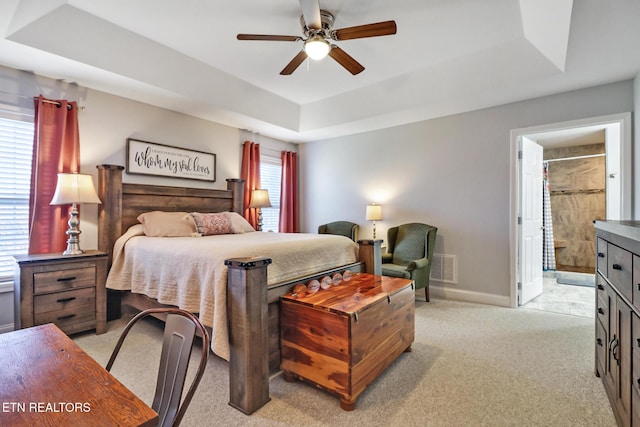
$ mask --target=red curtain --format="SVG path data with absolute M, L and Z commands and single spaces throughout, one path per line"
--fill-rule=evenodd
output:
M 241 178 L 245 180 L 244 189 L 244 201 L 243 205 L 244 211 L 244 216 L 251 225 L 256 229 L 258 222 L 258 217 L 257 210 L 248 208 L 250 203 L 252 190 L 256 189 L 260 189 L 260 145 L 256 143 L 248 141 L 245 141 L 243 145 L 243 149 L 241 173 Z
M 288 151 L 281 152 L 282 170 L 280 204 L 279 232 L 295 233 L 299 232 L 298 207 L 298 168 L 297 153 Z
M 79 172 L 80 156 L 79 151 L 79 135 L 76 103 L 63 100 L 47 100 L 41 95 L 35 100 L 34 144 L 31 177 L 31 187 L 29 211 L 29 254 L 63 252 L 66 248 L 66 231 L 68 227 L 68 211 L 71 205 L 53 206 L 49 204 L 54 194 L 57 181 L 57 174 L 61 172 Z

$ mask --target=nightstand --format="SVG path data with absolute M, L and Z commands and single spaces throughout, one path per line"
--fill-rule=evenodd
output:
M 46 254 L 13 256 L 17 263 L 14 286 L 15 329 L 19 329 L 47 323 L 54 323 L 67 334 L 95 329 L 97 334 L 106 333 L 106 291 L 105 287 L 108 259 L 106 253 L 95 250 L 88 250 L 79 255 Z

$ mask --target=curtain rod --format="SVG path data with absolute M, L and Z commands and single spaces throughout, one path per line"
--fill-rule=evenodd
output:
M 0 89 L 0 93 L 1 93 L 17 97 L 19 98 L 36 100 L 39 97 L 33 97 L 22 95 L 17 94 L 1 90 Z M 49 99 L 43 99 L 44 102 L 61 106 L 61 103 L 57 101 L 47 100 Z M 77 106 L 78 110 L 83 111 L 85 110 L 85 106 Z M 68 104 L 66 109 L 72 109 L 72 105 Z
M 584 159 L 588 158 L 603 157 L 607 154 L 603 153 L 601 154 L 587 155 L 563 158 L 553 159 L 544 160 L 544 162 L 552 162 L 569 160 L 573 160 Z

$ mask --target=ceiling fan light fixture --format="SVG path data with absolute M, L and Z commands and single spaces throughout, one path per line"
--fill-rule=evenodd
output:
M 305 41 L 304 46 L 304 50 L 308 57 L 315 60 L 321 60 L 327 56 L 331 48 L 330 44 L 321 36 L 316 34 Z

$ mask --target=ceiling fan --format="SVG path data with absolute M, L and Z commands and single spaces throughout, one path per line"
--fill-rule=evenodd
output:
M 302 14 L 300 21 L 302 28 L 303 36 L 275 35 L 249 34 L 237 34 L 237 40 L 246 40 L 304 42 L 303 48 L 285 67 L 279 74 L 284 75 L 291 75 L 305 59 L 310 58 L 318 60 L 328 55 L 354 75 L 358 74 L 363 71 L 364 67 L 342 49 L 328 40 L 339 41 L 396 34 L 396 24 L 393 20 L 338 29 L 333 29 L 334 17 L 330 12 L 320 9 L 318 0 L 300 0 Z

